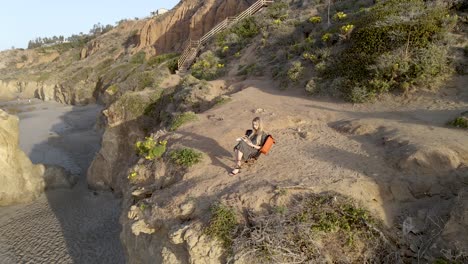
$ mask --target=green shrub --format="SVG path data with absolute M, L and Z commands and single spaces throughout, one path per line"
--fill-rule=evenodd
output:
M 96 66 L 95 70 L 99 76 L 107 72 L 111 66 L 114 62 L 114 60 L 109 58 L 103 61 Z
M 244 19 L 234 26 L 230 31 L 238 36 L 242 39 L 247 39 L 251 38 L 255 36 L 259 33 L 259 28 L 256 22 L 254 17 L 250 17 L 245 19 Z
M 87 37 L 84 37 L 80 40 L 67 43 L 61 43 L 50 46 L 38 48 L 38 52 L 41 53 L 47 53 L 51 51 L 56 51 L 62 54 L 70 50 L 75 49 L 82 49 L 91 38 Z
M 198 118 L 196 114 L 192 112 L 188 111 L 190 112 L 185 112 L 180 114 L 176 116 L 175 117 L 172 121 L 170 128 L 171 131 L 175 131 L 176 130 L 181 126 L 186 123 L 198 120 Z
M 198 163 L 202 160 L 202 153 L 201 153 L 189 148 L 186 148 L 177 150 L 171 152 L 170 157 L 172 162 L 176 164 L 187 168 L 192 166 Z
M 102 81 L 104 82 L 111 83 L 115 83 L 124 81 L 126 79 L 133 73 L 137 66 L 133 64 L 127 63 L 125 64 L 121 64 L 116 66 L 112 68 L 108 71 L 102 77 Z
M 302 57 L 306 60 L 316 63 L 318 60 L 317 56 L 309 52 L 304 52 L 302 55 Z
M 219 96 L 214 99 L 214 106 L 217 106 L 225 104 L 233 100 L 232 99 L 232 98 L 228 96 Z
M 231 246 L 236 228 L 238 224 L 237 216 L 233 208 L 227 206 L 222 204 L 216 204 L 211 207 L 211 212 L 212 216 L 208 226 L 205 230 L 206 234 L 212 237 L 220 240 L 225 248 L 229 248 Z
M 350 102 L 357 103 L 363 103 L 371 100 L 375 98 L 375 91 L 367 89 L 367 88 L 359 83 L 354 83 L 350 81 L 347 82 L 348 86 L 346 86 L 347 90 L 347 95 L 346 100 L 347 98 Z
M 89 67 L 84 67 L 79 70 L 73 75 L 71 80 L 72 80 L 75 82 L 84 81 L 82 80 L 87 80 L 91 75 L 93 71 L 93 68 Z
M 130 63 L 135 64 L 143 64 L 145 61 L 146 53 L 143 51 L 139 51 L 138 53 L 134 54 L 131 58 Z
M 225 58 L 232 56 L 236 57 L 240 57 L 240 51 L 249 43 L 250 43 L 253 37 L 257 36 L 260 31 L 260 29 L 254 17 L 250 17 L 240 21 L 228 29 L 216 35 L 215 41 L 217 48 L 217 52 L 220 57 Z
M 201 111 L 206 110 L 205 106 L 208 106 L 209 102 L 208 99 L 210 91 L 211 84 L 205 80 L 200 80 L 196 78 L 191 75 L 186 75 L 180 82 L 172 94 L 170 99 L 176 107 L 175 112 L 179 112 L 181 113 L 190 111 L 197 112 Z
M 354 33 L 352 37 L 353 42 L 353 51 L 360 52 L 365 52 L 371 54 L 382 53 L 403 45 L 409 43 L 411 47 L 425 47 L 435 39 L 437 35 L 451 29 L 455 25 L 444 25 L 448 15 L 448 10 L 441 5 L 434 6 L 430 6 L 421 0 L 411 0 L 407 1 L 391 0 L 376 5 L 360 19 L 356 21 L 358 28 Z M 416 15 L 412 14 L 417 11 Z
M 389 254 L 394 253 L 396 247 L 392 244 L 388 243 L 381 233 L 377 231 L 381 224 L 374 220 L 366 210 L 354 205 L 352 201 L 337 194 L 313 194 L 308 196 L 296 197 L 291 204 L 273 206 L 270 213 L 261 215 L 249 214 L 244 228 L 235 234 L 232 230 L 236 227 L 232 222 L 230 231 L 223 232 L 235 255 L 250 254 L 248 260 L 252 263 L 346 263 L 384 263 Z
M 49 79 L 51 75 L 51 72 L 41 72 L 37 79 L 36 80 L 37 82 L 41 82 L 45 81 Z
M 324 68 L 319 71 L 324 81 L 340 78 L 344 80 L 342 90 L 345 97 L 353 102 L 363 102 L 371 100 L 379 94 L 394 90 L 405 92 L 412 87 L 436 87 L 452 70 L 448 60 L 448 49 L 442 40 L 446 37 L 445 33 L 455 27 L 454 18 L 449 15 L 447 9 L 444 5 L 429 3 L 422 0 L 411 0 L 407 1 L 395 0 L 381 1 L 367 11 L 360 12 L 350 24 L 337 26 L 343 36 L 350 39 L 349 45 L 340 48 L 339 54 L 327 60 Z M 327 41 L 331 40 L 330 36 L 323 35 L 322 40 Z
M 170 59 L 167 64 L 167 66 L 169 70 L 172 74 L 175 74 L 178 69 L 178 61 L 179 57 L 175 57 L 175 58 Z
M 237 75 L 241 76 L 242 75 L 246 75 L 248 76 L 253 75 L 257 76 L 262 74 L 262 70 L 261 69 L 256 63 L 251 63 L 253 64 L 245 65 L 239 65 L 239 71 Z
M 459 128 L 468 128 L 468 118 L 464 117 L 458 117 L 453 120 L 449 122 L 448 121 L 448 125 Z
M 151 57 L 152 58 L 148 59 L 147 64 L 150 66 L 152 66 L 160 64 L 166 61 L 168 61 L 179 56 L 179 54 L 177 53 L 165 53 L 167 54 L 163 54 Z
M 276 20 L 278 19 L 282 21 L 288 18 L 289 5 L 284 1 L 280 0 L 282 1 L 276 1 L 268 7 L 267 12 L 268 16 L 272 19 Z
M 200 55 L 200 56 L 191 68 L 192 74 L 195 77 L 199 79 L 210 80 L 214 79 L 220 75 L 223 71 L 224 66 L 220 68 L 221 63 L 220 59 L 216 56 L 210 50 Z
M 131 120 L 139 117 L 143 115 L 146 111 L 148 106 L 155 102 L 160 98 L 161 94 L 161 90 L 157 90 L 143 93 L 133 92 L 126 92 L 121 96 L 110 106 L 115 112 L 117 116 L 122 116 L 126 121 Z
M 112 96 L 113 95 L 114 95 L 118 92 L 119 92 L 120 89 L 118 85 L 116 84 L 112 84 L 114 85 L 109 86 L 106 90 L 107 93 Z
M 287 73 L 288 78 L 291 82 L 296 83 L 302 78 L 304 70 L 304 68 L 301 63 L 300 61 L 295 61 L 289 69 Z
M 327 63 L 323 61 L 320 62 L 314 65 L 316 66 L 314 67 L 317 72 L 319 73 L 324 72 L 327 68 Z
M 152 160 L 156 158 L 161 158 L 164 153 L 165 153 L 166 149 L 167 141 L 161 141 L 157 142 L 151 137 L 146 137 L 144 141 L 137 141 L 135 145 L 136 150 L 138 155 L 143 157 L 148 160 Z
M 147 87 L 151 87 L 154 83 L 155 81 L 153 77 L 154 72 L 142 72 L 138 74 L 137 75 L 137 81 L 138 81 L 136 90 L 142 90 Z
M 226 38 L 229 33 L 228 29 L 219 33 L 215 36 L 215 43 L 217 47 L 222 47 L 226 45 Z

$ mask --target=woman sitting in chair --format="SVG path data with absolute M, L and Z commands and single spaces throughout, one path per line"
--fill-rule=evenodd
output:
M 242 159 L 247 160 L 257 155 L 267 135 L 264 131 L 263 125 L 262 121 L 260 117 L 255 117 L 252 121 L 252 126 L 253 130 L 248 130 L 245 136 L 238 139 L 239 143 L 234 147 L 235 156 L 236 160 L 236 167 L 228 174 L 232 176 L 240 173 L 242 163 Z

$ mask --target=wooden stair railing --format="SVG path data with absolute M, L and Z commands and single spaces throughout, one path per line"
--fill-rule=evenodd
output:
M 183 47 L 185 47 L 178 61 L 178 67 L 180 73 L 184 73 L 188 70 L 195 59 L 197 55 L 200 50 L 201 46 L 217 34 L 232 25 L 243 19 L 250 17 L 261 9 L 269 4 L 275 2 L 272 0 L 259 0 L 253 4 L 248 8 L 235 17 L 229 17 L 222 21 L 201 37 L 198 41 L 194 41 L 190 39 L 186 41 Z

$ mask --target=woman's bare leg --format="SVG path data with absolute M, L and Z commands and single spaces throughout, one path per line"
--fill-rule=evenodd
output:
M 243 155 L 243 153 L 238 150 L 236 150 L 236 164 L 239 168 L 241 166 L 241 162 Z
M 235 175 L 240 172 L 239 168 L 240 168 L 243 155 L 243 153 L 236 149 L 235 151 L 236 163 L 236 167 L 231 171 L 230 175 Z

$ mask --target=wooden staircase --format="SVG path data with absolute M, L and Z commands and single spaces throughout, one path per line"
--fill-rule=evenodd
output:
M 275 1 L 272 0 L 259 0 L 253 4 L 247 9 L 235 17 L 229 17 L 224 20 L 218 24 L 209 31 L 198 40 L 195 41 L 190 39 L 184 43 L 183 47 L 185 47 L 178 61 L 178 68 L 180 74 L 184 74 L 187 72 L 197 56 L 203 44 L 207 42 L 220 32 L 226 29 L 232 25 L 240 21 L 253 15 L 259 11 L 264 7 Z

